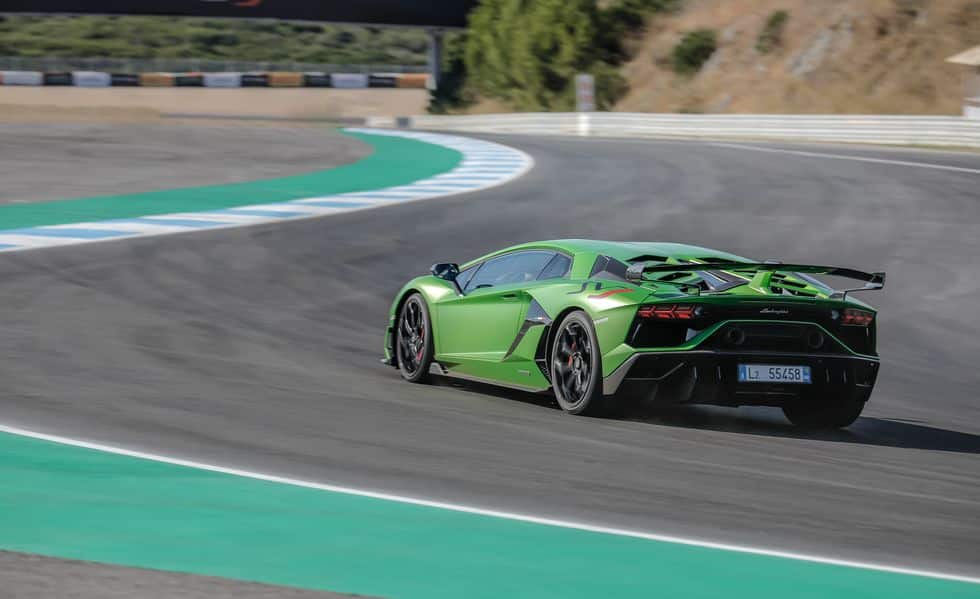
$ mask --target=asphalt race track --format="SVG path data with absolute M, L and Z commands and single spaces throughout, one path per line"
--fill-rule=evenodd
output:
M 54 597 L 113 599 L 153 599 L 157 598 L 204 599 L 335 599 L 351 598 L 351 596 L 242 582 L 224 579 L 91 563 L 12 553 L 0 551 L 0 567 L 3 573 L 3 585 L 9 596 L 18 599 L 50 599 Z
M 975 576 L 980 570 L 980 402 L 980 321 L 975 317 L 980 289 L 980 169 L 980 155 L 799 145 L 790 150 L 958 167 L 962 170 L 750 150 L 701 142 L 494 138 L 532 154 L 537 167 L 518 181 L 484 192 L 293 223 L 0 255 L 2 291 L 0 362 L 0 423 L 279 475 L 618 527 Z M 883 366 L 878 388 L 862 419 L 847 432 L 797 434 L 776 410 L 688 408 L 637 422 L 566 416 L 543 397 L 459 384 L 411 386 L 379 361 L 388 304 L 401 283 L 438 261 L 464 261 L 495 248 L 527 240 L 564 237 L 684 241 L 763 259 L 834 264 L 889 272 L 886 290 L 864 296 L 881 310 L 879 330 Z
M 211 184 L 221 184 L 284 176 L 325 169 L 358 160 L 369 153 L 369 148 L 358 140 L 340 135 L 324 127 L 304 127 L 282 123 L 260 125 L 249 121 L 169 120 L 158 122 L 124 123 L 65 123 L 51 124 L 0 122 L 0 178 L 3 182 L 0 204 L 19 203 L 148 191 Z

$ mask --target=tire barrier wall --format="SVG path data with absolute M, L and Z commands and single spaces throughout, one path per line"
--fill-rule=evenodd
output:
M 204 73 L 202 82 L 205 87 L 224 88 L 234 88 L 241 87 L 241 73 L 235 73 L 223 72 L 221 73 Z
M 48 86 L 69 86 L 73 85 L 73 74 L 70 72 L 47 72 L 43 74 L 43 85 Z
M 112 85 L 112 78 L 111 74 L 103 72 L 81 71 L 72 72 L 72 82 L 75 86 L 82 87 L 108 87 Z
M 116 87 L 118 86 L 123 87 L 132 87 L 140 85 L 140 79 L 139 75 L 131 73 L 111 73 L 110 76 L 111 86 Z
M 5 71 L 0 73 L 0 84 L 7 85 L 14 85 L 37 86 L 43 85 L 43 74 L 39 72 L 25 71 Z
M 148 87 L 171 87 L 175 85 L 175 76 L 168 73 L 142 73 L 138 75 L 138 82 L 139 86 Z
M 367 88 L 369 84 L 369 76 L 365 74 L 331 74 L 331 87 L 337 88 L 352 89 Z
M 430 78 L 425 74 L 401 74 L 397 76 L 397 87 L 402 88 L 409 88 L 426 89 Z
M 404 88 L 423 89 L 427 87 L 429 75 L 416 73 L 381 73 L 373 74 L 351 73 L 295 72 L 248 72 L 244 73 L 224 72 L 205 73 L 195 72 L 169 73 L 113 73 L 97 71 L 45 72 L 29 71 L 0 71 L 0 85 L 102 87 L 202 87 L 225 88 L 252 87 L 322 87 L 348 89 L 379 88 Z
M 267 75 L 267 80 L 269 87 L 303 87 L 304 83 L 304 77 L 302 73 L 294 72 L 269 72 Z

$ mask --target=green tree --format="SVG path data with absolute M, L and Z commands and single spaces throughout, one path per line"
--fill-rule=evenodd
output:
M 485 95 L 510 100 L 509 93 L 517 84 L 512 75 L 514 62 L 512 32 L 519 29 L 523 16 L 526 12 L 526 0 L 484 0 L 470 15 L 464 58 L 468 78 L 474 89 Z
M 423 31 L 411 29 L 380 29 L 349 25 L 248 21 L 152 16 L 9 16 L 0 18 L 0 54 L 8 56 L 95 57 L 120 58 L 156 58 L 177 57 L 255 61 L 298 61 L 302 62 L 421 65 L 425 63 L 426 36 Z
M 574 76 L 582 71 L 598 74 L 596 95 L 601 107 L 608 107 L 625 89 L 623 79 L 611 71 L 604 59 L 615 60 L 607 50 L 608 40 L 600 32 L 601 14 L 594 0 L 484 0 L 471 16 L 465 54 L 466 71 L 473 88 L 484 95 L 501 99 L 521 110 L 570 110 L 574 104 Z
M 587 71 L 595 60 L 595 51 L 597 11 L 594 0 L 535 0 L 532 4 L 525 29 L 515 36 L 515 79 L 518 85 L 514 90 L 513 99 L 518 108 L 530 110 L 551 109 L 570 109 L 574 101 L 573 83 L 576 73 Z
M 427 111 L 434 114 L 444 114 L 454 109 L 464 108 L 473 101 L 472 95 L 467 85 L 467 74 L 464 57 L 466 45 L 466 33 L 450 35 L 446 40 L 442 69 L 441 81 L 439 87 L 430 94 L 430 100 Z
M 770 14 L 763 29 L 758 36 L 755 47 L 758 52 L 762 54 L 766 54 L 782 45 L 782 36 L 784 29 L 789 17 L 789 13 L 784 10 L 779 10 Z
M 678 44 L 673 48 L 672 61 L 673 70 L 679 74 L 692 75 L 698 72 L 704 64 L 713 54 L 717 48 L 716 35 L 714 31 L 709 29 L 699 29 L 685 34 Z

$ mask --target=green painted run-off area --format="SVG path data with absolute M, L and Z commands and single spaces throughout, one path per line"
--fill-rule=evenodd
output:
M 407 184 L 451 170 L 462 160 L 462 154 L 455 150 L 408 138 L 347 132 L 373 147 L 372 154 L 358 162 L 307 174 L 237 183 L 172 189 L 140 193 L 0 206 L 0 230 L 97 221 L 184 212 L 199 212 L 247 205 L 280 202 L 326 195 L 370 190 Z
M 682 597 L 688 598 L 749 597 L 756 599 L 886 597 L 890 599 L 980 597 L 980 585 L 770 557 L 568 529 L 281 484 L 69 446 L 0 433 L 0 549 L 366 595 L 423 599 L 501 597 L 619 598 Z

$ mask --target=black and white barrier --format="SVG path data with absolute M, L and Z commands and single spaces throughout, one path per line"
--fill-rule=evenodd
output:
M 101 87 L 198 87 L 221 88 L 258 87 L 303 87 L 349 89 L 382 88 L 404 88 L 427 89 L 428 75 L 416 73 L 379 73 L 373 74 L 357 73 L 289 72 L 249 72 L 245 73 L 225 72 L 200 73 L 196 72 L 172 73 L 113 73 L 96 71 L 47 72 L 27 71 L 0 71 L 0 85 L 15 86 L 52 86 Z

